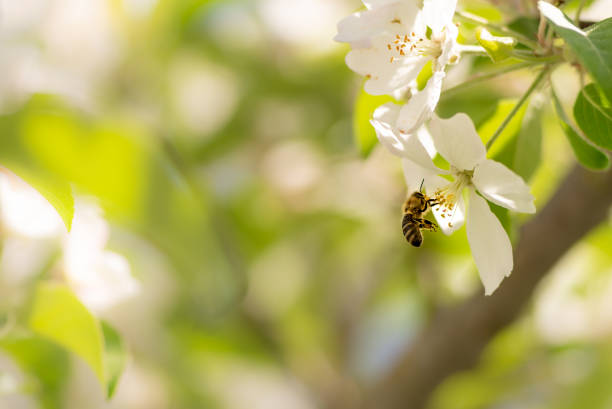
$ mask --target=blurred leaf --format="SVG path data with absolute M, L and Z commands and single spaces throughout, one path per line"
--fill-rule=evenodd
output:
M 47 282 L 39 284 L 35 291 L 29 319 L 29 326 L 34 332 L 55 342 L 82 358 L 89 364 L 103 386 L 105 385 L 104 357 L 104 340 L 102 331 L 97 320 L 65 285 Z
M 609 101 L 600 93 L 600 89 L 594 84 L 588 84 L 579 93 L 574 106 L 574 116 L 577 123 L 584 133 L 587 138 L 600 147 L 608 149 L 612 149 L 612 111 Z
M 74 200 L 69 182 L 65 179 L 48 171 L 43 161 L 31 155 L 26 146 L 23 145 L 19 139 L 20 129 L 12 116 L 2 116 L 0 120 L 0 131 L 4 134 L 0 140 L 0 164 L 9 169 L 39 192 L 56 210 L 61 217 L 68 231 L 70 230 L 74 211 Z
M 584 345 L 586 346 L 575 345 L 569 346 L 561 351 L 557 351 L 556 361 L 568 360 L 572 359 L 576 362 L 592 362 L 592 367 L 569 388 L 558 398 L 558 402 L 554 407 L 560 409 L 581 409 L 585 408 L 594 409 L 608 409 L 610 406 L 610 379 L 612 379 L 612 360 L 610 355 L 609 346 L 605 345 L 600 346 Z
M 566 115 L 561 104 L 553 90 L 552 92 L 553 100 L 560 122 L 560 124 L 573 150 L 576 157 L 581 164 L 587 168 L 595 170 L 603 170 L 608 168 L 609 164 L 609 159 L 607 155 L 588 143 L 580 134 L 580 130 L 575 128 L 571 123 L 569 119 Z
M 517 18 L 508 24 L 508 28 L 523 35 L 528 38 L 535 38 L 537 34 L 539 22 L 539 18 L 528 17 L 522 16 Z
M 496 112 L 498 102 L 502 97 L 496 89 L 492 89 L 486 84 L 478 84 L 455 93 L 442 93 L 437 109 L 438 115 L 443 118 L 448 118 L 460 112 L 466 113 L 473 121 L 477 129 Z M 491 65 L 490 58 L 483 57 L 477 60 L 485 61 L 487 66 Z
M 38 398 L 43 408 L 48 409 L 60 409 L 64 408 L 62 400 L 64 389 L 70 369 L 68 355 L 62 348 L 47 340 L 30 334 L 24 334 L 0 339 L 0 347 L 10 355 L 24 372 L 26 376 L 25 392 L 30 392 Z
M 137 141 L 142 131 L 127 123 L 119 123 L 91 122 L 55 99 L 45 96 L 35 96 L 18 116 L 18 133 L 15 137 L 24 146 L 31 158 L 35 159 L 50 173 L 75 183 L 100 199 L 107 210 L 114 215 L 128 215 L 132 221 L 139 220 L 140 204 L 145 186 L 143 168 L 146 150 Z
M 518 370 L 531 358 L 536 345 L 531 327 L 522 323 L 517 323 L 505 329 L 495 336 L 484 350 L 478 365 L 470 371 L 466 371 L 450 377 L 442 383 L 438 390 L 433 395 L 431 409 L 481 409 L 502 406 L 507 397 L 516 396 L 524 380 L 522 376 L 517 376 Z
M 214 224 L 220 222 L 218 215 L 211 223 L 208 196 L 203 180 L 184 172 L 190 165 L 181 153 L 170 152 L 160 137 L 135 121 L 120 117 L 106 118 L 93 117 L 68 106 L 55 96 L 35 95 L 19 112 L 0 118 L 0 130 L 7 136 L 1 146 L 16 150 L 36 163 L 50 175 L 71 182 L 77 191 L 95 196 L 104 210 L 106 217 L 142 235 L 167 255 L 176 271 L 184 277 L 183 283 L 192 296 L 198 316 L 206 316 L 219 308 L 225 308 L 241 294 L 244 278 L 232 269 L 222 247 L 227 243 L 235 244 L 232 240 L 222 241 L 215 236 L 224 228 Z
M 551 4 L 540 1 L 539 6 L 543 15 L 547 18 L 557 33 L 565 40 L 581 63 L 585 66 L 602 88 L 609 101 L 612 100 L 612 40 L 612 18 L 604 20 L 590 27 L 585 32 L 575 26 L 563 12 Z
M 524 178 L 525 182 L 529 180 L 537 169 L 541 160 L 542 131 L 541 118 L 541 109 L 530 104 L 523 118 L 521 129 L 517 136 L 513 165 L 512 167 L 515 172 Z
M 104 338 L 104 360 L 106 375 L 107 397 L 110 398 L 112 397 L 125 366 L 127 358 L 127 352 L 120 336 L 114 328 L 104 321 L 101 321 L 101 326 Z
M 356 100 L 354 109 L 353 124 L 355 140 L 360 153 L 364 158 L 370 154 L 376 145 L 377 141 L 377 137 L 374 129 L 370 122 L 376 108 L 388 102 L 393 101 L 393 98 L 389 96 L 375 96 L 367 94 L 362 88 Z
M 511 37 L 500 37 L 492 35 L 486 28 L 480 27 L 476 31 L 476 37 L 479 43 L 485 50 L 490 57 L 495 62 L 500 62 L 512 56 L 512 52 L 516 44 L 516 40 Z
M 492 158 L 499 159 L 500 154 L 511 145 L 514 141 L 521 128 L 523 118 L 525 114 L 527 106 L 524 104 L 514 116 L 501 133 L 489 151 L 488 156 Z M 509 114 L 516 104 L 516 99 L 504 99 L 499 101 L 495 113 L 489 118 L 482 125 L 477 128 L 482 141 L 486 144 Z M 510 167 L 514 166 L 511 160 L 504 160 L 503 163 Z

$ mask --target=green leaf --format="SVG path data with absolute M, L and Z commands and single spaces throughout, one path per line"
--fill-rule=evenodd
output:
M 521 16 L 508 23 L 508 28 L 514 31 L 523 35 L 528 38 L 535 38 L 537 34 L 539 22 L 539 19 L 533 17 Z
M 106 381 L 104 366 L 104 339 L 102 330 L 98 321 L 76 297 L 67 286 L 53 283 L 41 283 L 35 290 L 32 307 L 29 319 L 29 326 L 36 333 L 53 341 L 82 358 L 92 369 L 103 386 Z
M 559 117 L 561 126 L 571 146 L 578 161 L 585 167 L 594 170 L 603 170 L 609 168 L 609 160 L 608 156 L 587 142 L 580 134 L 581 131 L 573 126 L 562 107 L 553 89 L 552 94 L 555 108 Z
M 126 363 L 127 353 L 122 340 L 120 336 L 114 328 L 104 321 L 101 321 L 102 328 L 104 339 L 104 358 L 106 373 L 107 397 L 110 398 L 113 396 L 115 390 Z
M 31 393 L 39 399 L 41 406 L 46 409 L 60 409 L 64 407 L 63 402 L 64 388 L 67 381 L 70 369 L 68 356 L 64 349 L 49 341 L 29 333 L 25 333 L 0 339 L 0 347 L 14 360 L 24 373 L 26 378 L 24 386 L 26 392 Z
M 538 2 L 541 12 L 549 21 L 559 36 L 561 36 L 570 47 L 578 59 L 588 70 L 601 87 L 608 100 L 612 100 L 612 18 L 604 20 L 590 27 L 588 30 L 584 31 L 577 27 L 564 15 L 562 11 L 550 4 L 543 1 Z
M 479 43 L 485 50 L 493 62 L 500 62 L 512 56 L 512 52 L 516 44 L 516 40 L 511 37 L 501 37 L 492 35 L 486 28 L 480 27 L 476 30 L 476 37 Z
M 517 135 L 516 146 L 514 154 L 513 170 L 527 181 L 532 177 L 538 167 L 541 160 L 542 129 L 541 126 L 541 109 L 530 104 L 524 116 L 519 134 Z
M 370 123 L 374 110 L 380 106 L 388 102 L 393 101 L 393 98 L 389 96 L 375 96 L 368 94 L 362 89 L 356 101 L 354 110 L 353 125 L 356 144 L 362 157 L 368 157 L 376 145 L 377 141 L 377 137 L 374 128 Z
M 612 109 L 609 102 L 600 92 L 599 88 L 594 84 L 588 84 L 580 92 L 575 102 L 574 109 L 574 117 L 587 138 L 600 147 L 607 149 L 612 149 Z
M 32 156 L 28 149 L 18 138 L 20 132 L 19 127 L 11 117 L 0 117 L 0 131 L 4 135 L 0 139 L 0 165 L 10 170 L 39 192 L 55 209 L 62 219 L 68 231 L 70 230 L 74 212 L 74 201 L 70 185 L 68 181 L 50 172 L 43 162 Z

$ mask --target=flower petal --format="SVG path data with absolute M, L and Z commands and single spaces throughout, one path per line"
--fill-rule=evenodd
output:
M 488 200 L 496 204 L 507 208 L 513 210 L 526 213 L 533 213 L 536 211 L 534 203 L 534 197 L 531 195 L 529 186 L 525 183 L 521 177 L 502 164 L 493 160 L 487 159 L 478 164 L 475 169 L 472 181 L 480 193 Z
M 433 138 L 435 146 L 438 151 L 451 165 L 460 170 L 472 170 L 486 155 L 486 149 L 477 133 L 474 125 L 470 117 L 463 113 L 459 113 L 448 119 L 442 119 L 434 115 L 429 125 L 429 129 Z
M 402 30 L 402 25 L 397 23 L 399 21 L 405 21 L 409 24 L 414 19 L 418 12 L 416 5 L 411 2 L 406 3 L 395 0 L 380 0 L 372 4 L 371 10 L 355 13 L 341 20 L 338 24 L 338 33 L 334 39 L 336 41 L 350 43 L 353 48 L 367 48 L 372 46 L 372 39 L 384 33 L 394 33 L 398 30 Z
M 402 165 L 405 179 L 409 194 L 410 193 L 421 190 L 421 183 L 425 187 L 425 191 L 434 191 L 430 186 L 434 186 L 438 184 L 437 178 L 442 179 L 435 172 L 428 168 L 423 167 L 416 163 L 408 159 L 402 159 Z
M 425 0 L 423 7 L 424 23 L 431 28 L 433 32 L 440 32 L 446 25 L 452 25 L 452 19 L 454 15 L 457 1 L 455 0 Z
M 373 126 L 380 142 L 383 146 L 393 154 L 402 157 L 405 150 L 404 140 L 400 136 L 395 126 L 400 109 L 401 109 L 399 105 L 389 102 L 377 108 L 373 114 L 373 119 L 370 120 L 371 125 Z
M 435 157 L 437 153 L 431 135 L 425 126 L 422 127 L 417 130 L 417 135 L 419 140 L 426 150 L 428 154 L 431 158 Z
M 400 132 L 395 125 L 400 111 L 400 106 L 393 103 L 388 103 L 381 106 L 375 110 L 371 123 L 375 129 L 378 138 L 382 145 L 386 147 L 392 154 L 408 159 L 435 174 L 445 172 L 433 164 L 431 157 L 421 142 L 418 134 L 404 134 Z
M 373 44 L 371 48 L 355 49 L 349 52 L 345 59 L 347 66 L 352 70 L 368 78 L 364 86 L 365 91 L 372 95 L 381 95 L 390 94 L 399 89 L 405 87 L 415 80 L 418 74 L 427 61 L 427 59 L 420 56 L 391 61 L 392 52 L 387 49 L 386 42 L 392 41 L 386 36 L 380 36 L 373 40 Z
M 396 3 L 399 1 L 397 0 L 363 0 L 364 5 L 369 9 L 375 9 L 389 4 Z
M 509 276 L 513 268 L 513 258 L 511 242 L 500 222 L 490 209 L 486 201 L 482 198 L 471 187 L 469 202 L 467 226 L 467 236 L 471 251 L 482 282 L 485 288 L 485 294 L 490 295 L 494 292 L 505 277 Z
M 439 100 L 441 92 L 442 81 L 445 76 L 444 71 L 439 71 L 434 73 L 423 90 L 414 94 L 401 110 L 398 120 L 398 126 L 402 133 L 412 133 L 422 126 L 424 122 L 428 120 L 432 115 Z

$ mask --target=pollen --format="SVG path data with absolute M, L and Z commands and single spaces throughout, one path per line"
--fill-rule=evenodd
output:
M 429 39 L 422 36 L 419 36 L 414 32 L 403 34 L 405 35 L 396 34 L 387 45 L 387 49 L 391 52 L 390 63 L 393 63 L 404 58 L 415 57 L 438 58 L 442 53 L 441 41 L 437 39 Z
M 432 208 L 437 212 L 437 216 L 448 221 L 448 226 L 452 228 L 452 224 L 458 205 L 458 201 L 462 194 L 463 189 L 470 183 L 470 178 L 465 174 L 458 172 L 455 176 L 455 180 L 451 182 L 447 185 L 435 191 L 432 197 L 435 203 Z

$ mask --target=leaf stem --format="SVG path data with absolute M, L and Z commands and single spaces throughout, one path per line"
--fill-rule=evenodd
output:
M 524 62 L 512 65 L 486 73 L 482 74 L 476 74 L 469 78 L 464 82 L 452 87 L 445 90 L 444 91 L 443 95 L 446 96 L 462 91 L 464 89 L 479 83 L 508 73 L 526 68 L 538 65 L 540 63 L 544 63 L 543 61 L 533 62 Z
M 542 70 L 525 93 L 513 108 L 512 110 L 500 125 L 486 145 L 487 149 L 488 150 L 510 122 L 520 109 L 524 103 L 528 100 L 529 97 L 542 81 L 545 77 L 548 72 L 550 67 L 548 66 L 542 69 Z
M 561 102 L 555 92 L 554 87 L 551 83 L 551 89 L 550 89 L 554 107 L 557 114 L 561 121 L 568 125 L 580 139 L 587 144 L 595 148 L 594 144 L 587 138 L 583 132 L 569 117 L 565 111 L 563 107 Z
M 520 42 L 525 45 L 533 49 L 538 48 L 538 43 L 530 39 L 524 35 L 508 28 L 492 23 L 484 18 L 467 12 L 455 11 L 455 16 L 461 20 L 470 23 L 485 27 L 503 34 L 514 37 Z
M 513 50 L 512 56 L 523 61 L 527 61 L 538 62 L 536 61 L 545 62 L 551 62 L 560 61 L 561 57 L 557 55 L 548 55 L 540 56 L 534 55 L 532 51 L 522 50 Z
M 577 27 L 581 26 L 580 25 L 580 17 L 583 9 L 586 3 L 586 0 L 581 0 L 579 4 L 575 15 L 574 22 Z

